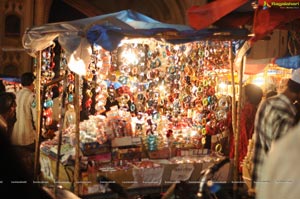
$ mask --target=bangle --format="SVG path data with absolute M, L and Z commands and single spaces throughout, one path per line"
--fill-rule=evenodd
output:
M 208 100 L 209 99 L 205 98 L 202 100 L 202 104 L 205 106 L 209 105 L 208 104 Z
M 222 150 L 222 145 L 221 144 L 217 144 L 215 147 L 215 151 L 217 152 L 221 152 Z
M 205 136 L 206 134 L 207 133 L 205 128 L 202 128 L 201 132 L 202 136 Z
M 202 145 L 205 145 L 206 141 L 206 137 L 205 136 L 201 138 L 201 141 Z

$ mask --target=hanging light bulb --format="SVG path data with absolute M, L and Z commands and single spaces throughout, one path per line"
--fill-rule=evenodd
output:
M 82 59 L 77 59 L 73 56 L 75 55 L 71 55 L 69 60 L 68 65 L 70 69 L 70 70 L 79 75 L 86 75 L 86 69 L 85 64 Z
M 123 51 L 121 57 L 122 55 L 122 57 L 126 62 L 126 63 L 130 64 L 135 65 L 138 63 L 138 59 L 136 54 L 135 54 L 131 48 L 128 49 Z

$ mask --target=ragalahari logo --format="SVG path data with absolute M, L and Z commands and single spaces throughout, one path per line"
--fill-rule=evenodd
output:
M 263 10 L 265 10 L 271 7 L 271 6 L 268 2 L 264 1 L 263 8 Z
M 275 7 L 283 9 L 299 9 L 300 7 L 300 1 L 291 1 L 279 2 L 275 0 L 271 2 L 264 1 L 263 6 L 263 10 L 265 10 L 272 7 Z

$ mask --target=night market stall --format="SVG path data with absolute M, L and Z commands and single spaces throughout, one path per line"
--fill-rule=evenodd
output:
M 37 58 L 36 66 L 37 84 L 37 93 L 39 119 L 39 130 L 36 136 L 52 134 L 51 139 L 37 144 L 36 162 L 40 161 L 45 178 L 71 190 L 83 197 L 93 194 L 106 193 L 108 189 L 115 191 L 115 184 L 126 189 L 159 187 L 168 186 L 177 181 L 198 181 L 201 170 L 224 158 L 228 126 L 227 115 L 231 110 L 231 104 L 238 93 L 235 84 L 238 75 L 233 71 L 233 40 L 248 39 L 248 32 L 242 29 L 221 30 L 217 29 L 208 29 L 196 31 L 187 26 L 161 23 L 137 12 L 127 10 L 119 12 L 75 21 L 48 24 L 27 29 L 23 37 L 23 46 L 31 55 Z M 60 102 L 60 113 L 53 129 L 53 94 L 53 87 L 58 87 Z M 223 173 L 228 180 L 229 168 Z
M 0 74 L 0 82 L 1 80 L 3 85 L 4 85 L 6 92 L 17 92 L 21 87 L 21 81 L 19 77 L 17 77 L 9 75 L 4 74 Z

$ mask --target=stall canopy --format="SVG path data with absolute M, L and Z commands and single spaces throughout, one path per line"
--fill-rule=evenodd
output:
M 299 10 L 300 6 L 300 2 L 296 1 L 274 0 L 259 0 L 256 5 L 251 3 L 253 1 L 245 0 L 229 0 L 223 1 L 217 0 L 201 6 L 193 6 L 187 10 L 188 21 L 190 26 L 198 30 L 206 28 L 212 25 L 215 25 L 219 27 L 236 27 L 245 25 L 249 25 L 253 26 L 254 37 L 250 38 L 252 42 L 262 39 L 268 34 L 272 32 L 275 29 L 293 29 L 299 31 L 299 24 L 300 14 Z M 299 23 L 294 23 L 296 19 Z
M 99 16 L 72 21 L 46 24 L 41 26 L 28 28 L 23 35 L 23 45 L 26 51 L 31 55 L 35 57 L 37 52 L 53 45 L 56 39 L 65 51 L 68 61 L 71 70 L 78 74 L 85 75 L 85 67 L 88 63 L 90 58 L 90 48 L 91 44 L 97 44 L 101 46 L 106 50 L 111 51 L 117 48 L 121 40 L 125 38 L 147 38 L 151 37 L 157 39 L 163 40 L 167 42 L 175 44 L 214 38 L 231 39 L 243 39 L 248 38 L 248 31 L 244 29 L 210 29 L 196 30 L 188 26 L 162 23 L 146 16 L 140 13 L 135 12 L 131 10 L 125 10 L 118 12 Z M 70 63 L 74 60 L 77 61 L 76 67 L 72 68 Z M 82 67 L 78 67 L 81 63 Z
M 189 25 L 198 30 L 206 28 L 210 26 L 216 22 L 224 17 L 229 16 L 227 15 L 242 6 L 248 2 L 250 1 L 246 0 L 228 0 L 224 1 L 220 0 L 218 0 L 199 6 L 193 6 L 187 10 L 188 22 L 189 20 Z M 230 17 L 230 23 L 235 24 L 246 23 L 246 21 L 244 21 L 244 17 L 236 17 L 236 16 L 233 18 Z
M 13 83 L 21 83 L 21 81 L 20 77 L 13 76 L 2 74 L 0 74 L 0 80 L 2 80 Z

